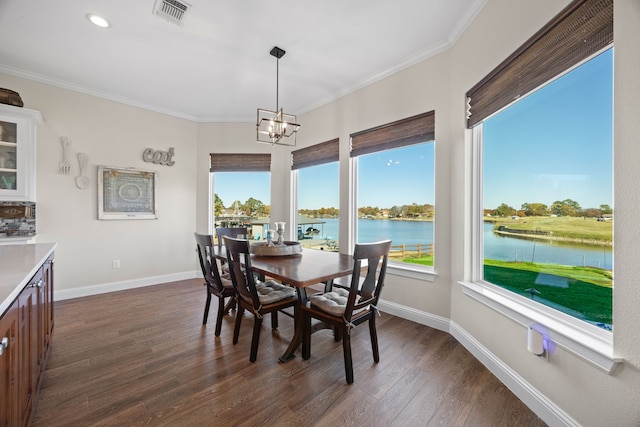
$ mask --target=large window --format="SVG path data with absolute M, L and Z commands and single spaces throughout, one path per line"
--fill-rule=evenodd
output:
M 213 197 L 211 201 L 213 217 L 213 227 L 248 227 L 250 239 L 263 239 L 264 224 L 269 224 L 270 206 L 270 154 L 231 154 L 223 153 L 221 154 L 211 154 L 211 179 L 213 191 Z
M 468 126 L 473 129 L 474 174 L 473 197 L 474 216 L 471 256 L 473 261 L 472 282 L 465 284 L 465 292 L 483 301 L 516 320 L 543 333 L 547 351 L 559 344 L 610 372 L 614 363 L 610 331 L 613 327 L 612 298 L 613 276 L 613 145 L 612 134 L 613 78 L 613 0 L 576 0 L 468 92 Z
M 484 121 L 482 142 L 483 172 L 483 274 L 485 280 L 582 320 L 607 329 L 612 329 L 613 243 L 612 155 L 612 50 L 608 50 L 555 81 Z
M 354 159 L 354 168 L 357 172 L 357 207 L 356 242 L 363 243 L 391 239 L 392 243 L 389 261 L 416 264 L 432 267 L 434 252 L 434 223 L 435 215 L 434 192 L 434 113 L 430 112 L 351 135 L 352 147 L 351 155 Z
M 339 228 L 339 139 L 334 139 L 329 141 L 301 149 L 292 152 L 292 160 L 293 178 L 296 183 L 297 223 L 297 239 L 305 248 L 335 251 L 339 251 L 339 242 L 338 238 Z

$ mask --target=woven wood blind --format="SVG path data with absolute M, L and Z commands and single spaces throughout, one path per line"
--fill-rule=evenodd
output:
M 243 172 L 266 171 L 270 171 L 271 165 L 271 154 L 267 154 L 221 153 L 210 153 L 210 172 Z
M 613 42 L 613 0 L 575 0 L 476 85 L 467 92 L 468 108 L 467 128 L 475 125 L 520 97 L 525 95 L 601 50 Z
M 435 112 L 431 111 L 426 113 L 421 114 L 363 131 L 351 134 L 351 157 L 382 151 L 434 140 L 435 138 Z
M 334 139 L 308 147 L 292 151 L 292 170 L 300 169 L 301 168 L 339 161 L 339 138 Z

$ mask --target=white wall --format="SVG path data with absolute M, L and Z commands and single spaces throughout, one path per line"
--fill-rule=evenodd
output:
M 452 50 L 452 97 L 453 101 L 452 126 L 455 142 L 452 169 L 453 179 L 451 193 L 457 195 L 452 200 L 453 224 L 451 238 L 453 243 L 452 264 L 451 320 L 494 356 L 561 410 L 566 422 L 576 422 L 585 426 L 640 426 L 640 335 L 638 331 L 640 296 L 635 282 L 640 275 L 637 259 L 640 239 L 636 218 L 639 199 L 633 188 L 637 187 L 640 131 L 637 125 L 639 85 L 638 78 L 640 51 L 636 46 L 640 36 L 640 2 L 617 0 L 615 4 L 615 108 L 614 157 L 616 222 L 615 227 L 614 354 L 626 359 L 610 376 L 559 347 L 547 362 L 528 353 L 525 346 L 526 329 L 465 295 L 457 282 L 466 279 L 464 257 L 467 234 L 464 227 L 470 206 L 468 198 L 469 191 L 467 178 L 470 153 L 470 134 L 464 130 L 464 117 L 459 113 L 463 108 L 464 93 L 566 5 L 568 1 L 543 1 L 533 2 L 506 0 L 491 0 Z
M 30 81 L 0 74 L 0 86 L 19 92 L 27 108 L 41 111 L 44 122 L 38 129 L 37 158 L 37 230 L 39 242 L 57 242 L 56 257 L 56 292 L 58 296 L 77 296 L 95 292 L 103 285 L 104 290 L 114 290 L 119 282 L 127 282 L 127 286 L 152 283 L 156 281 L 194 275 L 196 264 L 193 240 L 195 225 L 196 183 L 195 164 L 197 125 L 191 122 Z M 97 216 L 97 165 L 128 167 L 157 171 L 158 187 L 158 220 L 98 221 Z M 142 161 L 142 153 L 147 147 L 165 151 L 175 147 L 175 166 L 168 167 Z M 91 186 L 83 191 L 75 186 L 75 177 L 80 174 L 77 159 L 79 151 L 89 155 L 89 167 L 85 174 L 91 178 Z M 60 136 L 68 136 L 72 142 L 69 157 L 73 169 L 69 175 L 59 174 L 58 163 L 62 158 Z M 113 259 L 120 259 L 121 269 L 112 269 Z
M 569 0 L 489 0 L 470 27 L 451 50 L 301 116 L 298 148 L 340 137 L 341 220 L 340 241 L 347 242 L 349 234 L 347 217 L 349 169 L 348 142 L 350 133 L 430 110 L 436 110 L 436 280 L 431 282 L 390 275 L 382 298 L 431 319 L 442 319 L 467 340 L 465 344 L 493 361 L 509 379 L 524 385 L 523 399 L 538 398 L 540 405 L 532 404 L 551 424 L 597 426 L 639 426 L 640 422 L 640 295 L 634 282 L 639 275 L 640 232 L 635 221 L 638 202 L 637 192 L 640 131 L 638 126 L 640 50 L 635 46 L 640 38 L 640 3 L 635 0 L 615 1 L 615 237 L 616 279 L 614 291 L 615 353 L 626 360 L 610 376 L 560 348 L 547 362 L 526 352 L 525 328 L 464 294 L 458 282 L 467 278 L 465 253 L 468 243 L 470 139 L 465 127 L 465 92 L 526 40 L 567 4 Z M 197 268 L 193 248 L 193 230 L 208 231 L 209 195 L 208 155 L 212 152 L 272 152 L 271 216 L 289 219 L 289 149 L 255 144 L 254 124 L 197 124 L 0 74 L 0 86 L 19 91 L 28 108 L 40 110 L 46 121 L 39 129 L 38 166 L 38 229 L 41 241 L 57 241 L 56 287 L 72 292 L 88 285 L 100 290 L 100 284 L 148 282 L 152 279 L 194 274 Z M 96 164 L 149 168 L 159 171 L 159 221 L 97 221 Z M 92 183 L 90 190 L 78 191 L 71 178 L 58 174 L 56 167 L 61 155 L 59 136 L 70 136 L 74 150 L 90 154 Z M 165 149 L 176 147 L 176 166 L 169 168 L 142 163 L 141 154 L 146 147 Z M 111 260 L 121 258 L 122 269 L 112 270 Z

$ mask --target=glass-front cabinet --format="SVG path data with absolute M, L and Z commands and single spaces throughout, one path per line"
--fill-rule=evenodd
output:
M 36 137 L 37 127 L 42 121 L 42 115 L 37 111 L 0 104 L 0 201 L 30 201 L 35 202 L 36 165 Z

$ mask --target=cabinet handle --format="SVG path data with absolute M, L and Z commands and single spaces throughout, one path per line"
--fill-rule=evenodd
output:
M 0 357 L 3 353 L 5 348 L 6 349 L 8 346 L 8 337 L 3 337 L 1 341 L 0 342 Z
M 37 282 L 32 284 L 31 287 L 42 288 L 43 284 L 43 280 L 41 279 Z

